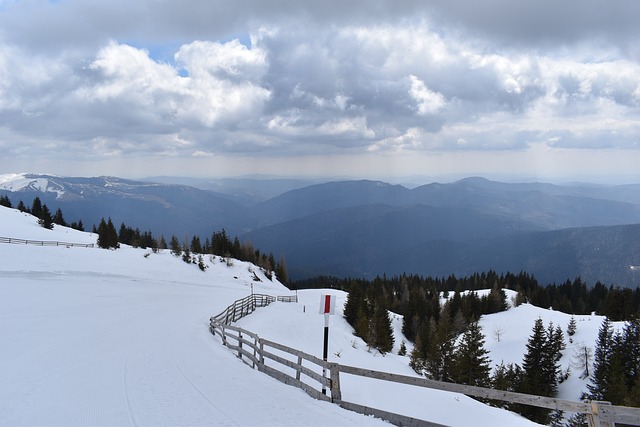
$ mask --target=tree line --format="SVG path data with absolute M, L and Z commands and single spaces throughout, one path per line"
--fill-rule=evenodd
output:
M 94 224 L 93 232 L 98 235 L 98 247 L 109 249 L 117 249 L 121 243 L 136 247 L 151 248 L 154 252 L 163 249 L 170 249 L 171 253 L 181 258 L 188 263 L 195 263 L 204 271 L 205 266 L 202 256 L 206 254 L 217 255 L 227 258 L 233 258 L 252 263 L 268 272 L 274 273 L 282 283 L 287 281 L 288 275 L 284 255 L 277 261 L 272 253 L 264 253 L 254 248 L 251 242 L 241 242 L 237 236 L 231 239 L 224 229 L 212 232 L 211 236 L 202 240 L 200 236 L 185 237 L 182 241 L 174 234 L 167 242 L 162 234 L 156 239 L 151 230 L 141 231 L 122 222 L 118 232 L 110 217 L 106 221 L 103 217 L 97 228 Z
M 522 363 L 500 363 L 492 368 L 484 346 L 486 337 L 478 323 L 480 316 L 506 310 L 508 306 L 504 289 L 517 290 L 517 296 L 510 302 L 516 305 L 527 302 L 547 308 L 570 307 L 574 314 L 586 314 L 592 311 L 607 316 L 595 350 L 595 361 L 590 347 L 582 346 L 572 362 L 583 378 L 591 377 L 590 393 L 583 398 L 612 401 L 616 405 L 640 406 L 640 332 L 638 300 L 639 290 L 600 285 L 590 288 L 579 279 L 552 286 L 545 292 L 532 275 L 525 273 L 500 275 L 490 271 L 465 277 L 432 278 L 406 274 L 389 278 L 385 276 L 371 280 L 347 278 L 323 277 L 292 282 L 291 288 L 330 288 L 348 291 L 343 317 L 354 327 L 354 334 L 382 353 L 391 351 L 394 341 L 390 326 L 389 311 L 403 315 L 402 334 L 413 343 L 409 364 L 418 373 L 432 379 L 556 398 L 559 384 L 568 378 L 569 371 L 561 369 L 559 362 L 566 347 L 565 332 L 571 341 L 577 326 L 573 316 L 566 331 L 551 323 L 544 325 L 541 319 L 535 320 Z M 534 421 L 547 425 L 584 425 L 582 417 L 576 416 L 563 421 L 564 414 L 542 408 L 499 402 L 488 402 L 519 413 Z M 610 325 L 611 319 L 627 321 L 621 334 L 612 334 Z M 482 296 L 474 291 L 480 289 L 491 289 Z M 406 346 L 402 343 L 399 354 L 406 354 Z M 501 331 L 489 331 L 499 340 Z M 588 372 L 592 361 L 594 367 L 593 372 Z
M 42 203 L 39 197 L 35 197 L 30 207 L 26 206 L 22 200 L 20 200 L 16 207 L 19 211 L 28 213 L 38 218 L 38 224 L 47 229 L 53 229 L 54 225 L 58 225 L 73 228 L 80 231 L 84 231 L 84 226 L 81 220 L 68 224 L 65 220 L 61 209 L 59 208 L 52 214 L 47 205 Z M 0 206 L 11 208 L 14 208 L 8 196 L 4 195 L 0 197 Z
M 275 273 L 279 280 L 284 283 L 289 279 L 285 260 L 283 256 L 277 261 L 272 253 L 264 253 L 254 247 L 251 242 L 241 242 L 237 237 L 231 238 L 224 229 L 220 231 L 215 231 L 208 237 L 203 240 L 198 236 L 193 236 L 190 240 L 186 235 L 182 242 L 173 234 L 168 243 L 162 235 L 156 238 L 150 230 L 144 231 L 128 226 L 123 222 L 117 230 L 110 216 L 107 220 L 103 217 L 98 225 L 93 225 L 92 232 L 98 235 L 97 244 L 100 248 L 109 249 L 118 249 L 121 243 L 129 245 L 133 247 L 150 248 L 155 251 L 162 249 L 170 249 L 176 256 L 180 256 L 185 262 L 196 263 L 204 271 L 204 264 L 202 258 L 194 260 L 190 254 L 214 254 L 229 258 L 233 258 L 253 263 L 267 271 Z M 22 212 L 29 213 L 38 218 L 38 223 L 48 229 L 52 229 L 54 225 L 67 226 L 85 232 L 82 221 L 67 223 L 60 208 L 52 215 L 47 205 L 42 203 L 39 198 L 35 197 L 30 208 L 20 200 L 16 208 Z M 4 195 L 0 197 L 0 206 L 14 208 L 8 196 Z
M 510 289 L 517 292 L 515 306 L 525 302 L 545 309 L 549 308 L 571 314 L 596 314 L 606 316 L 613 321 L 624 321 L 640 315 L 640 288 L 633 289 L 616 285 L 605 285 L 599 282 L 591 287 L 580 278 L 568 280 L 561 284 L 540 284 L 533 275 L 523 271 L 516 274 L 510 272 L 499 274 L 492 270 L 463 277 L 452 275 L 445 277 L 435 277 L 405 274 L 391 277 L 384 276 L 373 279 L 343 278 L 324 276 L 289 282 L 290 289 L 332 288 L 349 292 L 357 287 L 366 288 L 366 292 L 380 293 L 389 310 L 406 315 L 406 310 L 419 304 L 409 302 L 416 298 L 422 304 L 420 300 L 437 307 L 433 299 L 436 295 L 484 289 Z M 497 308 L 487 306 L 491 301 L 481 302 L 482 308 L 475 304 L 465 306 L 466 317 L 471 319 L 472 315 L 485 314 Z

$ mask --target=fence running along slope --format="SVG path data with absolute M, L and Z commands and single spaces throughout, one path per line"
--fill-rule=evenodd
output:
M 47 241 L 29 240 L 7 237 L 0 237 L 0 243 L 17 244 L 29 245 L 46 246 L 55 246 L 76 247 L 80 247 L 91 248 L 95 247 L 95 244 L 75 243 L 64 242 L 54 241 Z
M 401 375 L 349 366 L 323 360 L 315 356 L 272 341 L 267 340 L 249 331 L 230 324 L 253 312 L 256 308 L 266 306 L 277 300 L 285 302 L 297 302 L 297 297 L 274 297 L 269 295 L 255 294 L 236 301 L 222 312 L 210 319 L 210 333 L 220 336 L 223 345 L 236 352 L 238 357 L 251 367 L 265 373 L 286 384 L 298 387 L 314 398 L 335 403 L 346 409 L 380 418 L 398 426 L 435 427 L 444 427 L 443 425 L 343 400 L 340 382 L 341 374 L 360 376 L 371 379 L 458 393 L 474 397 L 526 405 L 560 411 L 585 414 L 590 427 L 612 427 L 618 424 L 640 426 L 640 408 L 614 406 L 607 402 L 592 401 L 588 402 L 580 402 L 472 386 L 430 380 L 426 378 Z M 319 372 L 329 372 L 328 378 Z M 328 388 L 330 395 L 325 392 Z

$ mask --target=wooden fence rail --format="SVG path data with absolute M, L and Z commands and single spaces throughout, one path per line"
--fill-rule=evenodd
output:
M 0 237 L 0 243 L 19 244 L 33 245 L 42 246 L 56 246 L 75 247 L 79 247 L 92 248 L 96 245 L 94 244 L 74 243 L 54 241 L 43 241 L 29 240 L 7 237 Z
M 380 418 L 399 426 L 442 427 L 442 425 L 342 400 L 340 381 L 341 374 L 360 376 L 371 379 L 452 392 L 480 398 L 522 404 L 567 412 L 586 414 L 590 427 L 611 427 L 618 423 L 622 424 L 640 426 L 640 408 L 614 406 L 607 402 L 579 402 L 445 382 L 366 369 L 325 361 L 315 356 L 281 344 L 261 338 L 257 334 L 221 321 L 230 319 L 228 312 L 237 304 L 245 308 L 247 298 L 237 301 L 217 316 L 211 318 L 210 330 L 221 337 L 224 345 L 237 352 L 237 356 L 249 365 L 285 383 L 300 388 L 316 399 L 333 402 L 346 409 Z M 275 301 L 274 297 L 261 296 L 261 301 Z M 319 390 L 330 389 L 330 396 L 325 395 Z M 330 374 L 328 378 L 320 374 L 323 369 Z

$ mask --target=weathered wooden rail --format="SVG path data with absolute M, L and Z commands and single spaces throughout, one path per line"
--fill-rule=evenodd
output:
M 250 366 L 275 378 L 284 383 L 300 388 L 316 399 L 333 402 L 346 409 L 380 418 L 399 426 L 440 427 L 443 425 L 390 412 L 343 400 L 340 382 L 341 375 L 352 375 L 365 377 L 371 379 L 458 393 L 474 397 L 527 405 L 566 412 L 586 414 L 590 427 L 612 427 L 616 424 L 640 426 L 640 408 L 614 406 L 607 402 L 579 402 L 492 389 L 430 380 L 425 378 L 401 375 L 327 362 L 315 356 L 263 338 L 250 331 L 231 325 L 229 312 L 249 314 L 247 308 L 267 305 L 277 299 L 264 295 L 256 296 L 264 305 L 246 303 L 253 296 L 237 301 L 220 314 L 211 318 L 210 329 L 213 334 L 220 336 L 224 345 L 236 352 L 238 357 Z M 324 394 L 319 390 L 330 389 L 330 396 Z M 329 373 L 328 379 L 320 374 L 324 370 Z
M 74 243 L 54 241 L 45 241 L 29 240 L 7 237 L 0 237 L 0 243 L 19 244 L 29 245 L 46 246 L 56 246 L 75 247 L 79 247 L 92 248 L 96 245 L 94 244 Z

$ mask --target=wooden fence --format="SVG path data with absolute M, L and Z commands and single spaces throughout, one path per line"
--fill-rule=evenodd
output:
M 230 324 L 230 312 L 250 314 L 257 306 L 267 305 L 276 299 L 265 295 L 258 295 L 258 301 L 262 301 L 263 305 L 240 303 L 253 297 L 248 297 L 229 306 L 223 313 L 211 318 L 210 329 L 212 333 L 220 336 L 224 345 L 236 352 L 238 357 L 252 367 L 273 377 L 284 383 L 300 388 L 316 399 L 333 402 L 346 409 L 380 418 L 398 426 L 443 427 L 443 425 L 386 411 L 343 400 L 340 382 L 341 375 L 352 375 L 407 385 L 459 393 L 474 397 L 527 405 L 566 412 L 586 414 L 590 427 L 611 427 L 618 423 L 629 425 L 640 426 L 640 408 L 614 406 L 607 402 L 579 402 L 444 382 L 435 381 L 420 377 L 407 376 L 349 366 L 331 362 L 326 362 L 315 356 L 263 338 L 249 331 Z M 330 396 L 323 393 L 325 389 L 330 389 Z M 318 372 L 329 372 L 328 378 Z M 247 311 L 249 307 L 254 307 L 251 311 Z
M 74 247 L 78 247 L 93 248 L 96 244 L 73 243 L 53 241 L 45 241 L 29 240 L 13 238 L 5 237 L 0 237 L 0 243 L 19 244 L 31 245 L 44 246 L 57 246 Z

